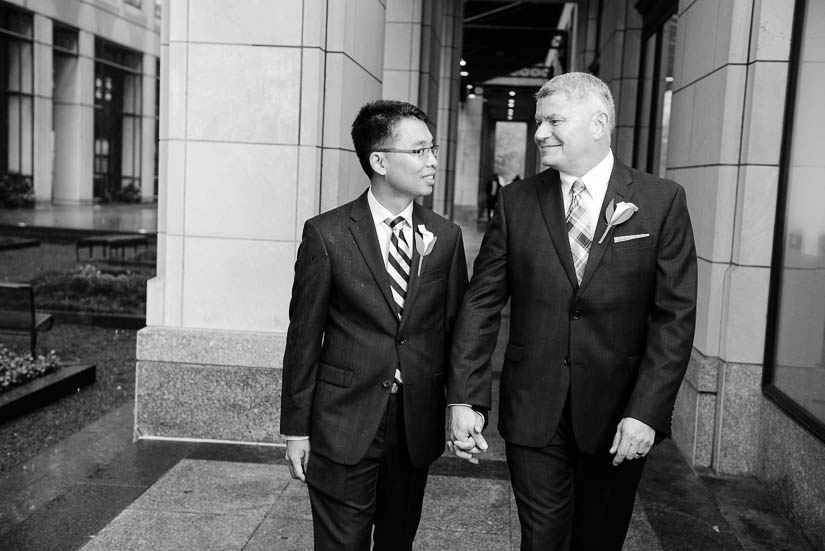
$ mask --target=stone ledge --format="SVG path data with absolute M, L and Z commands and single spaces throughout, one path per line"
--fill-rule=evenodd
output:
M 282 333 L 271 333 L 240 331 L 223 331 L 157 326 L 148 326 L 137 333 L 137 360 L 144 362 L 177 363 L 211 365 L 249 367 L 281 368 L 286 341 L 286 335 Z
M 56 371 L 0 394 L 0 422 L 10 419 L 22 413 L 42 406 L 58 398 L 75 391 L 78 387 L 88 385 L 96 381 L 96 367 L 92 365 L 70 365 L 62 367 Z
M 136 414 L 135 437 L 189 438 L 209 440 L 256 443 L 274 443 L 282 441 L 279 432 L 281 384 L 281 370 L 269 366 L 261 367 L 162 362 L 138 361 L 136 371 Z

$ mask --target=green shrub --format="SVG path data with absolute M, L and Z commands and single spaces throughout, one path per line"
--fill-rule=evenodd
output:
M 34 197 L 32 177 L 18 174 L 3 174 L 0 178 L 0 207 L 7 208 L 33 207 L 35 202 Z
M 0 343 L 0 393 L 57 370 L 60 365 L 60 360 L 53 349 L 46 355 L 39 355 L 35 358 L 28 354 L 19 356 Z
M 147 270 L 138 270 L 113 266 L 101 267 L 88 264 L 71 271 L 51 271 L 40 274 L 32 280 L 35 291 L 37 308 L 42 309 L 144 315 L 146 300 L 146 281 L 155 274 Z
M 118 202 L 127 203 L 139 203 L 141 200 L 141 190 L 139 186 L 133 183 L 129 183 L 118 190 L 114 193 L 114 200 Z

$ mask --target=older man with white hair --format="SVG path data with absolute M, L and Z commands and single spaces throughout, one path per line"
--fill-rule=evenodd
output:
M 537 93 L 535 141 L 547 170 L 501 189 L 492 223 L 487 230 L 455 328 L 448 381 L 448 403 L 491 407 L 491 355 L 496 342 L 502 306 L 511 301 L 510 331 L 501 376 L 498 428 L 503 437 L 521 525 L 521 550 L 621 550 L 626 534 L 645 460 L 653 444 L 670 434 L 673 405 L 689 359 L 694 333 L 697 275 L 695 247 L 683 188 L 676 183 L 630 168 L 614 157 L 609 143 L 616 116 L 612 96 L 606 83 L 586 73 L 567 73 L 551 79 Z M 473 460 L 486 446 L 476 414 L 466 405 L 450 407 L 450 440 L 457 455 Z

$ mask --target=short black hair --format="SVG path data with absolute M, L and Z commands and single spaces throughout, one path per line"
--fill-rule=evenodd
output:
M 420 120 L 429 125 L 429 119 L 423 111 L 410 103 L 392 100 L 378 100 L 366 104 L 361 108 L 352 125 L 351 135 L 357 156 L 362 168 L 369 178 L 374 174 L 369 161 L 370 154 L 377 149 L 390 146 L 390 142 L 394 135 L 398 124 L 402 119 L 413 118 Z

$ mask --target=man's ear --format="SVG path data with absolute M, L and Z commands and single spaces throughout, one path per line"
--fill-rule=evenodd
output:
M 593 119 L 594 137 L 597 140 L 601 139 L 606 133 L 609 133 L 609 129 L 608 116 L 606 112 L 600 111 L 594 115 Z
M 373 171 L 377 174 L 382 175 L 386 175 L 386 169 L 385 162 L 386 158 L 378 152 L 372 152 L 369 157 L 369 161 Z

